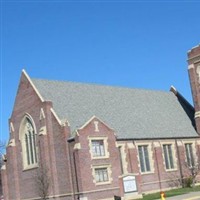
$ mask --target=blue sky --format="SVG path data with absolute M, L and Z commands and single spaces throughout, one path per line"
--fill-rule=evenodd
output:
M 171 85 L 173 85 L 192 103 L 191 93 L 190 88 L 187 69 L 187 51 L 200 43 L 200 33 L 199 18 L 200 2 L 196 1 L 75 1 L 28 1 L 17 1 L 1 0 L 1 100 L 0 109 L 1 115 L 0 124 L 1 139 L 7 140 L 9 135 L 8 126 L 8 119 L 11 114 L 22 68 L 26 70 L 30 77 L 102 84 L 126 87 L 169 91 Z

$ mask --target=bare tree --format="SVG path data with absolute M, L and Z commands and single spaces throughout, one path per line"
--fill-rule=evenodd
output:
M 193 188 L 195 185 L 197 176 L 200 174 L 200 164 L 199 162 L 195 163 L 194 163 L 191 165 L 189 165 L 186 161 L 184 164 L 184 174 L 186 178 L 187 182 L 188 180 L 188 185 L 190 184 Z
M 37 171 L 36 175 L 34 176 L 35 182 L 36 191 L 39 197 L 41 197 L 41 199 L 46 200 L 50 198 L 48 198 L 49 194 L 50 182 L 50 178 L 48 173 L 49 171 L 46 167 L 40 166 Z
M 6 146 L 6 142 L 4 141 L 0 141 L 0 168 L 5 164 L 3 163 L 7 161 L 6 155 L 4 155 L 5 150 Z M 2 187 L 2 181 L 1 172 L 0 175 L 0 198 L 1 198 L 3 194 Z

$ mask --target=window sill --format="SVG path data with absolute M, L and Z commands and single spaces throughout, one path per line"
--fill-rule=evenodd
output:
M 39 167 L 37 163 L 36 165 L 32 165 L 30 166 L 24 167 L 23 171 L 26 171 L 38 168 Z
M 175 168 L 173 169 L 165 169 L 166 172 L 170 172 L 177 171 L 177 169 Z
M 141 172 L 141 175 L 145 175 L 154 174 L 156 172 L 150 171 L 148 172 Z
M 95 156 L 97 157 L 92 157 L 92 160 L 104 159 L 108 159 L 110 157 L 108 156 Z
M 108 182 L 99 182 L 97 183 L 96 181 L 95 185 L 97 186 L 104 185 L 111 184 L 111 181 L 106 181 Z

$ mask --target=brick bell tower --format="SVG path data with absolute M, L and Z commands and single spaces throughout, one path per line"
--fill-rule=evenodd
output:
M 199 45 L 195 47 L 188 51 L 188 70 L 189 74 L 190 82 L 192 93 L 194 105 L 195 111 L 195 119 L 197 131 L 200 136 L 200 45 Z

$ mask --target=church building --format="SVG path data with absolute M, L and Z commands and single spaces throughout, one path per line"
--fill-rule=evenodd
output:
M 32 78 L 23 70 L 21 76 L 13 110 L 9 122 L 10 134 L 5 156 L 6 160 L 1 169 L 4 200 L 37 200 L 42 199 L 71 200 L 112 200 L 117 199 L 130 200 L 140 198 L 144 194 L 162 191 L 177 187 L 184 183 L 190 175 L 192 168 L 198 165 L 200 157 L 200 46 L 196 46 L 188 52 L 188 68 L 193 98 L 194 107 L 172 86 L 169 92 L 108 86 L 70 82 L 46 80 Z M 200 181 L 200 177 L 196 176 L 196 182 Z

